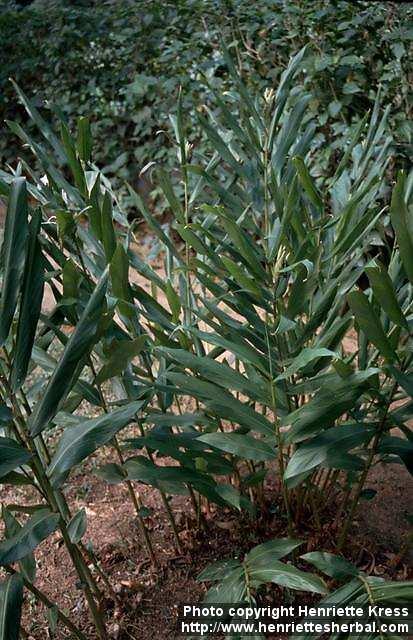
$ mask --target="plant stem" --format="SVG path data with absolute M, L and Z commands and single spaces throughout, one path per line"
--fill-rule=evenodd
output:
M 149 533 L 141 514 L 142 504 L 139 494 L 135 490 L 131 481 L 126 479 L 126 484 L 130 498 L 134 507 L 137 516 L 138 524 L 148 552 L 152 562 L 156 566 L 157 564 L 156 557 L 153 548 Z M 116 436 L 113 436 L 112 443 L 117 455 L 119 461 L 122 467 L 125 461 L 118 441 Z M 102 408 L 107 415 L 109 412 L 107 404 L 101 386 L 95 382 L 101 400 Z M 89 355 L 88 362 L 95 379 L 96 381 L 97 373 L 91 357 Z
M 157 560 L 153 548 L 151 539 L 143 518 L 141 512 L 143 506 L 139 494 L 136 493 L 130 480 L 126 480 L 126 485 L 132 502 L 135 508 L 136 514 L 137 514 L 138 524 L 148 552 L 152 562 L 157 567 Z M 123 467 L 124 462 L 124 458 L 117 440 L 116 437 L 112 441 L 120 463 Z
M 337 551 L 341 552 L 346 541 L 350 527 L 352 523 L 359 499 L 376 453 L 385 425 L 387 416 L 394 394 L 398 388 L 398 383 L 394 381 L 382 419 L 377 429 L 364 469 L 362 473 L 352 500 L 348 516 L 345 522 L 338 541 L 337 547 Z
M 182 548 L 178 530 L 172 510 L 167 497 L 164 491 L 159 490 L 167 515 L 169 521 L 173 532 L 176 545 L 179 552 L 182 552 Z M 142 423 L 138 420 L 138 425 L 139 431 L 142 437 L 146 435 Z M 153 464 L 155 464 L 153 455 L 149 449 L 145 447 L 147 455 Z
M 25 420 L 21 413 L 17 399 L 8 382 L 7 378 L 2 376 L 2 381 L 5 386 L 6 392 L 12 403 L 15 415 L 16 423 L 11 423 L 14 424 L 16 434 L 29 450 L 32 455 L 32 468 L 38 482 L 44 493 L 45 498 L 50 508 L 60 516 L 59 525 L 60 530 L 67 549 L 78 574 L 80 581 L 83 583 L 85 595 L 94 621 L 99 640 L 107 640 L 107 635 L 103 619 L 96 605 L 93 594 L 93 589 L 100 597 L 100 591 L 94 581 L 79 549 L 71 541 L 67 531 L 65 519 L 65 513 L 61 503 L 62 496 L 57 497 L 44 470 L 43 461 L 38 449 L 38 442 L 30 436 Z

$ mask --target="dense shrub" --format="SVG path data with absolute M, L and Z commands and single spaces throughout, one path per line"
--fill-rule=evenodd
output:
M 179 191 L 165 168 L 156 167 L 156 181 L 169 204 L 173 231 L 161 226 L 134 189 L 129 192 L 158 241 L 165 268 L 161 275 L 137 254 L 134 244 L 135 225 L 129 225 L 106 179 L 92 161 L 92 140 L 87 119 L 81 119 L 75 135 L 62 123 L 58 136 L 22 92 L 20 96 L 37 129 L 35 140 L 13 124 L 13 129 L 32 147 L 40 167 L 39 174 L 25 162 L 16 173 L 0 172 L 0 191 L 9 200 L 2 257 L 2 291 L 0 309 L 0 416 L 5 435 L 0 438 L 0 483 L 31 486 L 40 500 L 23 519 L 19 505 L 4 506 L 5 539 L 0 542 L 0 565 L 13 574 L 0 588 L 3 624 L 17 625 L 24 586 L 35 594 L 36 563 L 33 555 L 38 544 L 58 529 L 75 567 L 101 640 L 106 638 L 101 590 L 112 589 L 88 545 L 86 512 L 72 513 L 63 491 L 73 469 L 104 445 L 111 448 L 114 460 L 98 469 L 98 476 L 110 484 L 126 483 L 149 556 L 156 563 L 138 485 L 149 484 L 160 492 L 178 547 L 182 544 L 168 497 L 176 493 L 189 496 L 197 525 L 201 526 L 205 503 L 247 512 L 252 519 L 259 515 L 269 475 L 277 493 L 278 517 L 288 538 L 266 541 L 243 556 L 206 569 L 198 579 L 215 583 L 206 596 L 208 601 L 253 603 L 268 582 L 285 589 L 326 595 L 326 602 L 412 602 L 412 582 L 389 583 L 365 574 L 342 557 L 360 500 L 372 498 L 367 486 L 370 469 L 378 462 L 403 464 L 412 473 L 412 356 L 411 333 L 413 298 L 412 174 L 397 177 L 388 207 L 384 174 L 389 160 L 389 141 L 385 135 L 387 109 L 382 115 L 379 101 L 340 153 L 339 162 L 316 183 L 309 169 L 321 166 L 312 146 L 316 130 L 306 113 L 312 98 L 294 85 L 307 51 L 300 51 L 282 75 L 276 91 L 257 95 L 248 91 L 229 52 L 222 50 L 231 79 L 231 93 L 215 92 L 211 113 L 199 118 L 206 144 L 204 154 L 194 153 L 186 134 L 192 127 L 179 100 L 173 125 L 178 153 Z M 301 542 L 294 538 L 302 523 L 317 531 L 329 517 L 331 500 L 336 506 L 333 547 L 313 552 L 311 536 Z M 57 306 L 51 311 L 42 310 L 44 282 L 50 284 Z M 352 330 L 356 345 L 349 351 L 343 339 Z M 97 417 L 85 417 L 80 404 L 93 406 Z M 40 368 L 46 376 L 33 383 L 31 372 Z M 305 563 L 332 579 L 329 585 Z M 104 383 L 114 385 L 110 404 Z M 380 246 L 382 262 L 370 256 Z M 297 558 L 300 544 L 310 552 Z M 59 621 L 71 626 L 58 610 Z M 294 561 L 281 562 L 291 552 Z
M 382 100 L 390 106 L 389 127 L 395 139 L 398 159 L 403 163 L 411 137 L 410 125 L 407 121 L 411 67 L 412 9 L 409 3 L 331 2 L 323 0 L 312 2 L 269 0 L 253 3 L 243 0 L 189 0 L 175 2 L 139 1 L 82 3 L 38 0 L 23 8 L 3 0 L 0 21 L 2 45 L 0 53 L 0 117 L 27 123 L 23 110 L 16 110 L 16 96 L 8 78 L 12 76 L 39 107 L 51 108 L 49 102 L 57 106 L 71 126 L 81 114 L 91 117 L 95 143 L 95 158 L 107 175 L 136 182 L 141 169 L 150 161 L 166 161 L 173 167 L 174 155 L 169 115 L 176 112 L 178 87 L 182 85 L 184 106 L 194 124 L 198 115 L 193 105 L 210 104 L 202 73 L 221 92 L 231 87 L 219 45 L 222 39 L 236 43 L 237 64 L 246 84 L 258 93 L 275 86 L 292 53 L 305 44 L 310 43 L 305 62 L 306 76 L 299 81 L 312 94 L 307 116 L 315 119 L 317 131 L 312 144 L 324 148 L 321 167 L 334 162 L 351 127 L 372 107 L 380 84 Z M 15 137 L 4 129 L 0 144 L 1 161 L 14 162 L 17 155 L 24 154 Z M 188 128 L 188 137 L 203 152 L 204 146 L 193 127 Z

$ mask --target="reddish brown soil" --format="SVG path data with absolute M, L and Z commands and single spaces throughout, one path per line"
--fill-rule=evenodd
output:
M 161 640 L 177 637 L 175 625 L 177 606 L 182 603 L 201 601 L 206 587 L 196 582 L 196 577 L 209 562 L 246 551 L 261 541 L 286 535 L 285 522 L 279 517 L 279 488 L 271 483 L 267 483 L 265 507 L 254 522 L 229 510 L 212 509 L 203 529 L 198 530 L 189 500 L 181 496 L 173 498 L 171 502 L 180 532 L 183 549 L 181 554 L 174 548 L 173 537 L 158 493 L 150 487 L 140 487 L 142 500 L 154 513 L 145 520 L 153 540 L 159 567 L 152 567 L 142 543 L 125 486 L 109 486 L 80 468 L 70 481 L 67 495 L 73 511 L 85 506 L 88 514 L 88 529 L 85 541 L 91 541 L 103 568 L 115 590 L 118 602 L 109 597 L 102 602 L 111 638 L 121 640 Z M 401 539 L 407 534 L 407 523 L 402 515 L 413 510 L 411 500 L 413 484 L 400 467 L 384 467 L 374 470 L 368 487 L 379 487 L 378 495 L 366 507 L 361 506 L 345 554 L 367 572 L 393 579 L 405 579 L 409 573 L 407 557 L 394 569 L 392 563 L 400 548 Z M 62 607 L 75 623 L 79 625 L 90 640 L 95 640 L 95 634 L 87 612 L 83 595 L 76 587 L 76 576 L 65 550 L 56 536 L 48 539 L 37 549 L 38 569 L 37 586 Z M 326 523 L 319 531 L 303 516 L 297 536 L 307 541 L 301 552 L 322 548 L 334 551 L 336 505 L 333 498 L 321 520 Z M 24 626 L 32 640 L 44 640 L 47 626 L 45 609 L 26 594 Z M 2 501 L 9 504 L 22 498 L 13 491 L 3 491 Z M 60 640 L 71 637 L 60 624 L 55 639 Z M 276 589 L 271 589 L 267 596 L 269 602 L 280 602 Z M 87 463 L 89 473 L 97 460 Z

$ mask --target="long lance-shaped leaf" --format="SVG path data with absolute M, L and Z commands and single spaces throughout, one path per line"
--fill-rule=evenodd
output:
M 213 447 L 232 454 L 241 458 L 259 461 L 267 461 L 274 460 L 276 455 L 275 450 L 264 441 L 248 435 L 234 433 L 207 433 L 196 440 L 205 443 Z
M 365 270 L 374 294 L 380 304 L 390 319 L 396 324 L 407 329 L 408 329 L 408 325 L 398 302 L 391 278 L 386 270 L 377 266 L 368 266 Z
M 268 148 L 270 155 L 272 154 L 273 146 L 278 124 L 290 94 L 290 89 L 292 81 L 302 62 L 307 50 L 307 46 L 305 46 L 291 59 L 287 67 L 283 73 L 277 91 L 274 104 L 274 111 L 269 130 Z
M 64 148 L 48 123 L 41 115 L 33 103 L 25 94 L 16 83 L 12 80 L 13 85 L 30 118 L 38 128 L 40 132 L 52 147 L 60 162 L 67 160 Z
M 301 157 L 293 157 L 293 163 L 295 167 L 301 183 L 307 195 L 311 202 L 314 206 L 319 214 L 321 214 L 323 209 L 323 201 L 316 188 L 313 180 L 310 174 L 306 165 Z
M 243 560 L 251 567 L 257 568 L 261 566 L 265 567 L 267 563 L 275 560 L 279 560 L 288 554 L 302 544 L 302 540 L 287 538 L 280 538 L 263 543 L 258 545 L 249 551 Z
M 26 464 L 31 458 L 31 454 L 13 439 L 4 437 L 0 437 L 0 478 L 2 477 L 19 466 Z
M 222 43 L 222 47 L 224 58 L 230 74 L 236 83 L 241 97 L 242 97 L 243 103 L 248 110 L 250 115 L 255 121 L 259 130 L 263 130 L 263 121 L 255 106 L 254 102 L 249 92 L 242 81 L 239 74 L 236 69 L 231 55 L 224 43 Z
M 0 305 L 0 346 L 4 345 L 9 333 L 17 303 L 24 271 L 28 229 L 27 218 L 27 200 L 26 179 L 17 177 L 12 183 L 7 211 L 2 252 L 4 272 Z
M 232 420 L 254 431 L 260 432 L 271 437 L 274 433 L 273 427 L 267 419 L 253 409 L 247 404 L 242 403 L 229 393 L 217 386 L 195 377 L 167 371 L 165 376 L 174 384 L 179 388 L 180 393 L 195 396 L 202 400 L 206 405 L 210 411 L 215 411 L 218 415 Z
M 354 375 L 344 380 L 333 380 L 328 387 L 323 387 L 309 402 L 282 419 L 282 423 L 292 425 L 286 437 L 288 442 L 299 442 L 310 436 L 319 434 L 324 428 L 329 426 L 345 412 L 354 408 L 356 402 L 368 385 L 370 379 L 376 376 L 379 370 L 372 368 Z
M 53 513 L 48 509 L 41 509 L 33 515 L 23 527 L 19 530 L 17 534 L 5 540 L 0 543 L 0 565 L 3 566 L 19 561 L 30 553 L 35 550 L 38 545 L 57 529 L 59 519 L 59 515 Z
M 128 183 L 127 185 L 128 189 L 134 203 L 142 214 L 149 226 L 158 238 L 160 239 L 164 246 L 168 248 L 178 263 L 182 263 L 181 257 L 175 247 L 153 215 L 151 213 L 141 197 L 139 195 Z
M 0 584 L 0 640 L 18 640 L 20 635 L 21 612 L 23 599 L 23 578 L 16 574 L 9 577 Z
M 22 526 L 14 516 L 10 510 L 4 507 L 3 506 L 2 513 L 3 521 L 4 521 L 6 537 L 9 538 L 14 536 L 21 530 Z M 34 582 L 36 575 L 36 563 L 33 552 L 19 562 L 21 572 L 25 578 L 31 582 Z
M 121 375 L 125 370 L 128 365 L 134 358 L 140 354 L 144 347 L 148 336 L 144 334 L 133 340 L 113 340 L 110 344 L 109 352 L 107 361 L 99 372 L 96 378 L 96 383 L 99 384 L 108 379 Z
M 265 567 L 258 569 L 252 569 L 249 573 L 251 580 L 263 583 L 271 582 L 284 587 L 295 590 L 304 591 L 323 594 L 327 593 L 327 588 L 324 582 L 316 575 L 302 571 L 292 566 L 279 561 L 273 561 L 270 566 Z
M 145 403 L 143 400 L 131 403 L 112 412 L 93 419 L 83 421 L 78 426 L 66 428 L 60 440 L 55 453 L 47 470 L 49 476 L 56 480 L 84 459 L 98 448 L 111 441 L 118 431 L 130 423 Z
M 233 369 L 226 364 L 218 362 L 205 356 L 201 357 L 185 351 L 181 349 L 171 349 L 167 347 L 157 347 L 154 352 L 165 356 L 173 361 L 198 373 L 205 378 L 218 385 L 227 389 L 233 389 L 241 392 L 259 402 L 264 402 L 269 403 L 271 400 L 267 389 L 262 385 L 258 385 L 253 382 L 237 371 Z
M 119 300 L 119 308 L 121 313 L 129 319 L 134 318 L 136 314 L 132 306 L 133 302 L 133 298 L 129 281 L 129 261 L 125 250 L 122 244 L 118 243 L 113 255 L 109 268 L 113 293 Z
M 180 223 L 185 224 L 185 217 L 183 209 L 181 204 L 179 200 L 174 191 L 174 189 L 168 174 L 161 168 L 158 168 L 156 173 L 157 173 L 158 180 L 161 187 L 171 209 L 175 217 Z
M 353 448 L 369 441 L 374 434 L 375 430 L 374 427 L 367 427 L 361 424 L 349 424 L 331 428 L 307 442 L 301 445 L 293 455 L 288 464 L 285 474 L 285 480 L 291 488 L 300 482 L 302 475 L 310 471 L 321 464 L 322 465 L 330 466 L 328 462 L 332 462 L 331 466 L 335 468 L 340 468 L 340 458 L 345 462 L 348 455 L 347 452 Z
M 321 358 L 338 358 L 337 354 L 329 349 L 327 349 L 322 347 L 314 348 L 309 347 L 302 350 L 299 355 L 295 358 L 284 372 L 284 373 L 278 376 L 277 380 L 285 379 L 291 376 L 308 365 L 315 360 L 319 360 Z
M 352 310 L 360 327 L 366 336 L 389 362 L 393 362 L 397 360 L 397 356 L 383 329 L 381 324 L 374 310 L 367 297 L 361 291 L 353 291 L 348 294 L 347 299 Z
M 237 160 L 232 153 L 228 145 L 222 138 L 218 132 L 216 125 L 212 126 L 205 118 L 198 114 L 198 119 L 202 128 L 205 132 L 213 147 L 220 155 L 223 160 L 232 168 L 237 175 L 246 177 L 248 175 L 247 168 Z
M 336 556 L 330 553 L 322 552 L 311 552 L 301 556 L 302 559 L 314 565 L 318 570 L 322 571 L 329 576 L 337 580 L 341 580 L 349 576 L 356 576 L 360 573 L 357 567 L 342 557 Z
M 405 179 L 404 174 L 400 174 L 397 183 L 393 190 L 390 211 L 390 216 L 392 224 L 394 228 L 399 246 L 400 256 L 407 275 L 411 283 L 413 283 L 413 241 L 408 220 L 408 212 L 405 200 Z
M 101 220 L 102 238 L 107 264 L 111 261 L 116 248 L 116 236 L 113 223 L 112 200 L 109 191 L 106 191 L 103 200 L 101 211 Z
M 43 396 L 36 406 L 30 420 L 30 430 L 32 435 L 38 435 L 54 417 L 73 386 L 81 370 L 79 365 L 94 344 L 96 340 L 104 303 L 108 277 L 106 270 L 97 285 L 85 309 L 82 314 L 76 327 L 66 346 L 62 356 L 47 386 Z
M 22 295 L 17 330 L 16 342 L 11 373 L 11 383 L 13 390 L 17 390 L 22 384 L 26 377 L 35 337 L 36 329 L 40 314 L 43 297 L 44 283 L 44 266 L 40 244 L 38 238 L 41 220 L 41 214 L 38 210 L 34 215 L 29 226 L 29 243 L 27 255 L 22 290 Z

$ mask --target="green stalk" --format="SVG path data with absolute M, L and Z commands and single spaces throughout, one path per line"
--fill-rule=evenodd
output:
M 141 510 L 143 506 L 139 494 L 135 490 L 131 481 L 126 479 L 126 484 L 130 498 L 134 507 L 137 517 L 139 527 L 152 563 L 156 566 L 157 562 L 150 536 L 141 514 Z M 118 457 L 119 463 L 123 466 L 125 461 L 118 441 L 115 435 L 112 440 L 112 444 Z M 105 397 L 101 386 L 95 382 L 101 401 L 102 407 L 105 413 L 109 413 Z M 95 379 L 96 381 L 97 373 L 91 357 L 89 357 L 88 362 Z
M 354 516 L 360 497 L 362 491 L 375 456 L 384 429 L 388 412 L 394 395 L 398 387 L 398 383 L 394 381 L 381 422 L 377 430 L 363 471 L 357 485 L 355 493 L 352 499 L 348 516 L 345 522 L 338 540 L 337 551 L 341 552 L 346 541 L 350 527 L 353 521 Z
M 268 349 L 269 365 L 271 379 L 270 384 L 272 405 L 272 409 L 274 416 L 274 423 L 276 435 L 278 458 L 278 462 L 281 486 L 288 523 L 288 530 L 289 536 L 293 536 L 294 524 L 292 516 L 288 493 L 284 478 L 285 467 L 284 464 L 282 441 L 282 436 L 279 421 L 277 418 L 277 412 L 275 392 L 270 348 L 269 341 L 268 332 L 266 329 L 267 347 Z
M 95 587 L 98 594 L 100 593 L 79 550 L 71 541 L 67 531 L 65 518 L 54 491 L 44 470 L 41 456 L 39 454 L 35 439 L 29 435 L 25 421 L 22 415 L 15 395 L 10 386 L 6 377 L 2 376 L 2 381 L 5 386 L 6 393 L 12 402 L 17 422 L 20 426 L 20 430 L 15 424 L 15 430 L 19 435 L 19 437 L 30 451 L 32 456 L 33 471 L 40 486 L 44 492 L 47 502 L 51 509 L 60 516 L 59 525 L 60 530 L 67 549 L 78 574 L 80 580 L 84 586 L 84 590 L 88 605 L 92 615 L 99 640 L 107 640 L 107 636 L 103 618 L 96 605 L 92 591 Z
M 157 562 L 149 532 L 142 517 L 141 512 L 143 505 L 140 496 L 135 490 L 131 481 L 126 479 L 126 484 L 130 498 L 136 512 L 139 528 L 152 563 L 156 566 Z M 84 274 L 88 280 L 91 280 L 91 276 L 86 267 L 81 251 L 79 243 L 76 236 L 75 243 L 78 258 Z M 116 436 L 111 440 L 115 450 L 120 464 L 124 465 L 124 459 Z M 104 395 L 100 385 L 96 384 L 104 412 L 109 413 Z M 88 362 L 95 379 L 97 374 L 91 357 L 89 355 Z M 161 492 L 165 505 L 166 496 Z M 151 371 L 147 364 L 148 373 Z
M 135 491 L 131 481 L 126 479 L 126 485 L 137 515 L 138 523 L 144 542 L 153 564 L 157 567 L 157 561 L 150 536 L 141 513 L 141 510 L 143 506 L 139 494 Z M 116 437 L 112 441 L 120 463 L 123 467 L 125 461 Z
M 167 515 L 169 521 L 173 532 L 174 538 L 178 551 L 182 553 L 182 548 L 178 530 L 172 510 L 167 497 L 163 490 L 159 490 Z M 141 435 L 143 437 L 145 436 L 145 432 L 142 423 L 138 419 L 138 428 Z M 152 452 L 145 446 L 146 453 L 153 464 L 155 464 L 154 458 Z
M 51 458 L 42 433 L 33 440 L 38 455 L 43 465 L 47 466 L 50 462 Z M 60 490 L 53 491 L 54 492 L 57 503 L 62 514 L 67 522 L 71 517 L 71 513 L 65 498 Z M 102 594 L 92 576 L 86 564 L 89 585 L 99 600 L 102 598 Z M 27 417 L 29 417 L 32 413 L 30 405 L 23 389 L 20 389 L 20 393 Z M 22 428 L 25 429 L 25 420 L 16 402 L 15 404 L 20 418 Z M 6 348 L 3 349 L 10 369 L 11 365 L 10 355 L 7 352 Z M 43 498 L 47 500 L 47 496 L 41 491 Z M 99 572 L 99 569 L 96 565 L 95 561 L 92 562 Z M 11 389 L 8 385 L 9 392 L 12 393 Z

